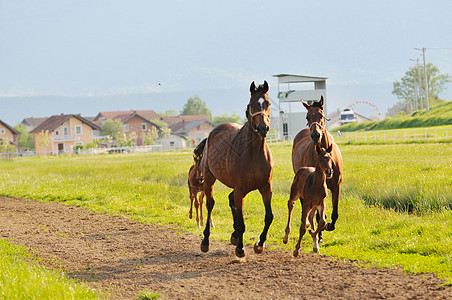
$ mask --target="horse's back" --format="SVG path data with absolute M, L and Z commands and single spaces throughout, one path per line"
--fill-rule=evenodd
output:
M 315 156 L 313 155 L 311 150 L 315 148 L 311 138 L 309 129 L 304 129 L 298 133 L 294 139 L 293 143 L 292 154 L 292 162 L 294 173 L 297 173 L 301 167 L 314 167 L 316 164 Z

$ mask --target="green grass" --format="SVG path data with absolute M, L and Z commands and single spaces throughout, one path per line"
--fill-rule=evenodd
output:
M 430 144 L 389 145 L 341 145 L 344 162 L 344 179 L 336 231 L 324 233 L 324 243 L 321 247 L 321 254 L 368 263 L 381 267 L 399 267 L 410 272 L 434 272 L 448 283 L 452 283 L 452 213 L 450 209 L 452 198 L 452 144 Z M 95 211 L 127 216 L 140 222 L 171 224 L 199 235 L 201 242 L 202 229 L 197 228 L 195 220 L 188 220 L 189 198 L 186 180 L 192 157 L 189 151 L 168 153 L 59 157 L 40 157 L 22 158 L 11 161 L 0 161 L 0 195 L 29 198 L 41 201 L 59 201 L 67 204 L 85 207 Z M 272 205 L 275 217 L 269 232 L 267 247 L 293 250 L 297 237 L 301 211 L 299 203 L 295 206 L 290 239 L 287 245 L 282 244 L 287 215 L 287 202 L 293 177 L 291 162 L 291 146 L 276 145 L 271 147 L 275 162 Z M 230 190 L 217 181 L 214 193 L 216 201 L 213 213 L 215 227 L 210 238 L 228 241 L 232 230 L 232 219 L 227 199 Z M 264 209 L 260 195 L 255 190 L 245 198 L 245 217 L 246 229 L 244 240 L 246 244 L 254 244 L 263 227 Z M 309 253 L 312 248 L 312 240 L 308 235 L 303 238 L 302 250 Z M 331 213 L 330 195 L 327 200 L 328 218 Z
M 98 299 L 99 295 L 86 285 L 82 285 L 73 280 L 68 279 L 64 274 L 55 270 L 49 270 L 39 265 L 36 258 L 23 247 L 15 246 L 9 243 L 5 239 L 0 239 L 0 299 Z

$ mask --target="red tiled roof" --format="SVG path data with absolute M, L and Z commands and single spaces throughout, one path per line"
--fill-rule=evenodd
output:
M 62 115 L 58 115 L 52 116 L 38 126 L 29 133 L 40 133 L 40 132 L 48 130 L 50 133 L 54 130 L 59 126 L 72 117 L 74 117 L 78 119 L 82 122 L 88 125 L 94 129 L 98 130 L 101 128 L 95 124 L 87 120 L 79 115 L 70 114 L 68 115 L 60 114 Z
M 189 123 L 194 121 L 201 120 L 208 121 L 208 117 L 204 115 L 180 115 L 178 116 L 171 116 L 163 117 L 163 120 L 170 126 L 175 124 L 181 122 L 185 121 L 185 123 Z
M 129 111 L 119 111 L 101 112 L 97 115 L 95 119 L 96 121 L 102 116 L 106 118 L 107 119 L 119 119 L 123 120 L 128 118 L 132 114 L 136 113 L 140 115 L 149 120 L 158 119 L 160 119 L 160 117 L 155 111 L 151 110 L 131 110 Z

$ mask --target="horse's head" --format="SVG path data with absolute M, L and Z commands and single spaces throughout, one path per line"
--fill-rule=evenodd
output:
M 320 169 L 324 172 L 327 178 L 328 179 L 332 178 L 333 174 L 333 164 L 331 154 L 332 149 L 333 145 L 331 143 L 330 145 L 327 149 L 321 148 L 317 143 L 316 145 L 316 150 L 318 157 Z
M 271 103 L 268 97 L 268 84 L 265 80 L 263 85 L 259 85 L 256 89 L 255 83 L 252 81 L 250 88 L 251 96 L 250 101 L 247 107 L 246 116 L 250 125 L 252 130 L 256 132 L 262 137 L 266 137 L 269 130 L 270 122 L 270 107 Z
M 203 183 L 204 181 L 204 179 L 201 170 L 201 163 L 202 155 L 195 155 L 197 154 L 193 155 L 195 168 L 195 179 L 198 180 L 199 183 Z
M 319 144 L 322 138 L 324 132 L 325 126 L 325 116 L 323 112 L 323 108 L 324 102 L 323 96 L 322 95 L 320 101 L 314 102 L 311 106 L 302 100 L 301 101 L 307 110 L 307 114 L 306 117 L 307 121 L 307 125 L 310 129 L 311 137 L 315 144 Z

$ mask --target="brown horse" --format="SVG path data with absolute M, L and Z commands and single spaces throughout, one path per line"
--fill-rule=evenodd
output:
M 332 178 L 334 172 L 332 168 L 332 159 L 330 154 L 332 150 L 332 145 L 327 149 L 322 148 L 317 144 L 315 145 L 316 153 L 316 167 L 302 167 L 296 174 L 291 187 L 290 197 L 288 203 L 288 222 L 285 231 L 283 242 L 287 243 L 290 230 L 290 226 L 292 211 L 295 202 L 299 197 L 302 205 L 302 214 L 299 238 L 292 256 L 297 257 L 300 246 L 301 240 L 306 231 L 308 216 L 311 228 L 309 231 L 313 239 L 313 251 L 317 253 L 319 249 L 319 239 L 318 234 L 323 230 L 326 225 L 325 214 L 325 199 L 327 195 L 327 191 L 326 180 Z M 315 230 L 314 217 L 317 210 L 320 216 L 317 229 Z
M 202 209 L 204 195 L 203 186 L 203 181 L 202 175 L 200 170 L 200 166 L 201 156 L 193 155 L 194 160 L 194 164 L 189 168 L 188 184 L 191 202 L 189 214 L 189 218 L 192 219 L 193 211 L 193 204 L 194 202 L 196 213 L 196 221 L 198 226 L 200 227 L 204 226 L 203 222 L 203 218 Z M 198 201 L 198 193 L 202 193 L 200 195 Z
M 202 160 L 202 172 L 204 176 L 204 189 L 209 220 L 215 203 L 213 196 L 213 186 L 217 179 L 227 186 L 233 189 L 228 198 L 233 217 L 234 231 L 231 236 L 231 243 L 236 246 L 236 255 L 242 258 L 245 254 L 243 248 L 243 236 L 245 229 L 243 214 L 244 198 L 249 192 L 257 189 L 261 193 L 265 207 L 265 225 L 259 239 L 254 246 L 255 253 L 262 253 L 264 243 L 267 237 L 267 233 L 273 219 L 273 215 L 271 207 L 272 188 L 271 183 L 273 168 L 273 161 L 271 153 L 265 139 L 269 129 L 270 117 L 270 101 L 268 97 L 268 85 L 266 81 L 257 88 L 253 82 L 250 87 L 251 97 L 246 111 L 247 121 L 241 128 L 235 124 L 227 123 L 217 126 L 208 136 Z M 207 252 L 209 248 L 210 225 L 207 221 L 201 246 L 202 252 Z
M 306 118 L 308 122 L 308 128 L 301 131 L 297 134 L 293 142 L 292 159 L 293 169 L 296 174 L 301 167 L 314 167 L 316 164 L 316 156 L 315 145 L 317 144 L 326 149 L 332 145 L 332 149 L 331 154 L 334 172 L 333 177 L 327 180 L 327 186 L 330 190 L 332 194 L 332 200 L 333 210 L 331 215 L 332 221 L 326 225 L 326 230 L 331 231 L 335 229 L 335 224 L 338 218 L 338 207 L 340 192 L 340 186 L 342 182 L 343 165 L 341 153 L 331 134 L 326 130 L 325 117 L 323 110 L 324 100 L 322 96 L 319 102 L 315 102 L 310 106 L 302 100 L 301 101 L 307 110 L 307 114 Z M 322 239 L 320 232 L 320 241 Z

